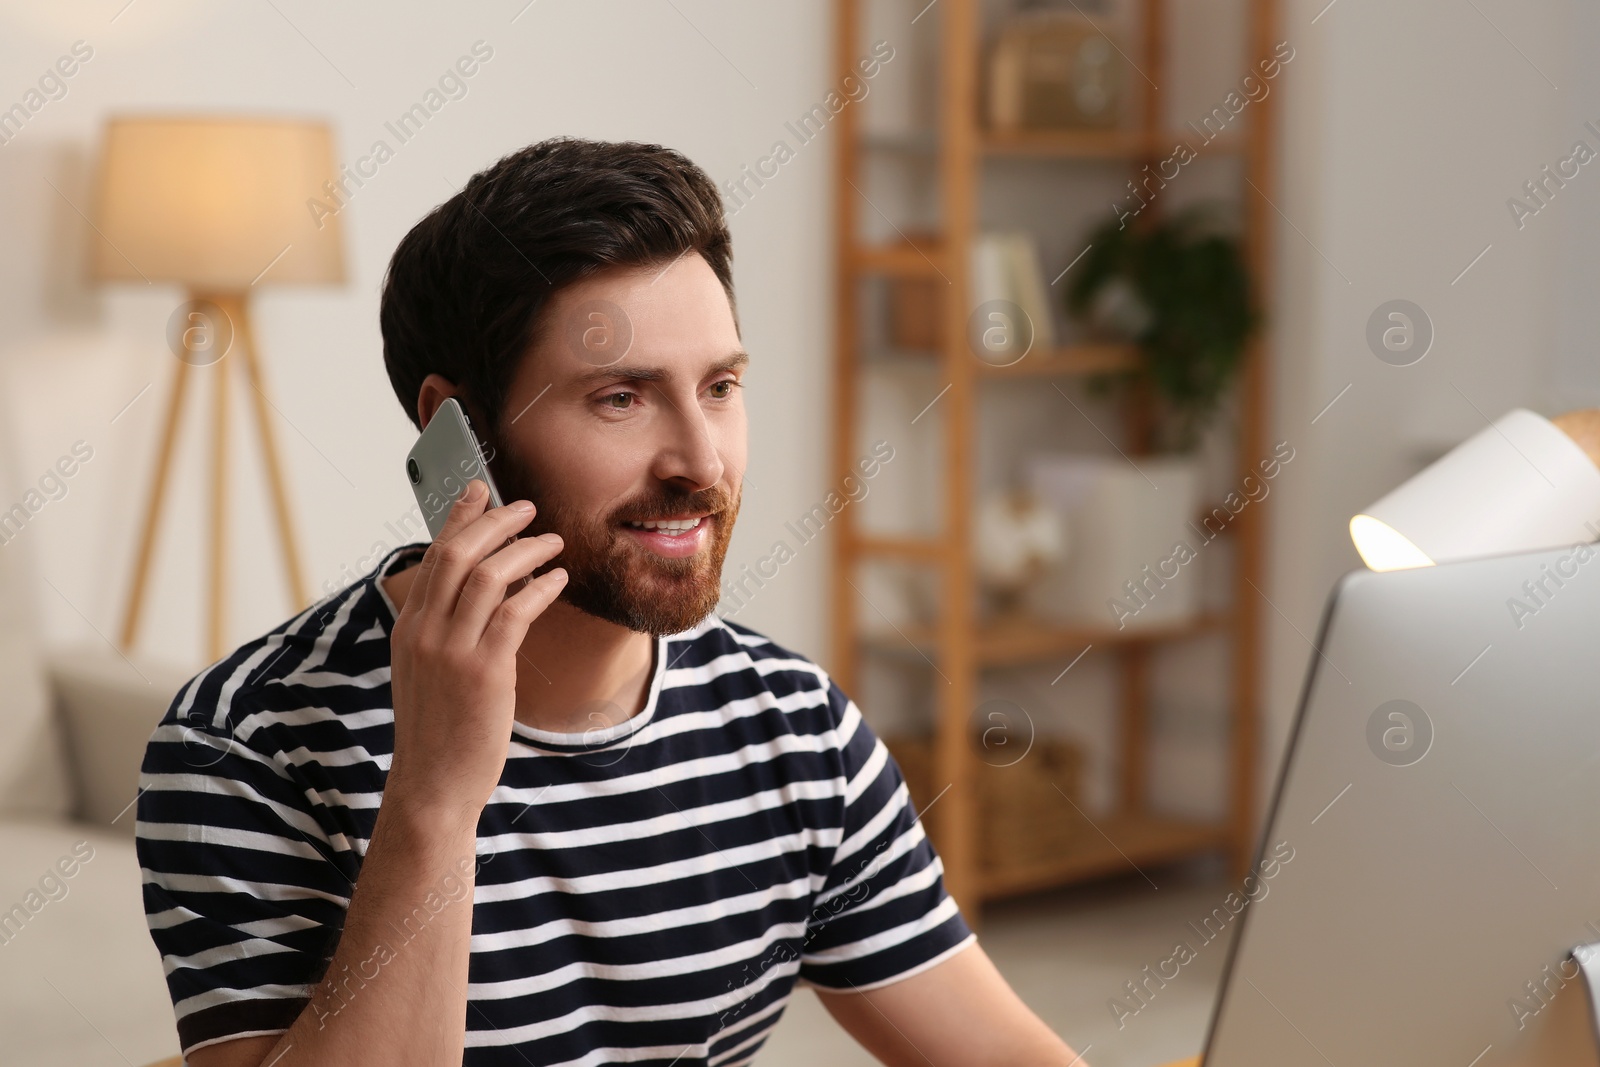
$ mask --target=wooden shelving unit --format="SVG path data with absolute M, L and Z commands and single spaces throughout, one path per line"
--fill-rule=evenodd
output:
M 1247 507 L 1227 528 L 1235 546 L 1231 602 L 1226 610 L 1177 625 L 1123 631 L 1032 623 L 978 623 L 971 528 L 974 505 L 975 406 L 984 383 L 997 380 L 1068 378 L 1132 366 L 1138 352 L 1121 345 L 1066 345 L 1000 368 L 978 361 L 967 348 L 965 299 L 943 299 L 937 354 L 886 354 L 864 350 L 862 278 L 942 278 L 956 295 L 968 292 L 968 267 L 984 167 L 1009 158 L 1126 162 L 1131 172 L 1169 156 L 1177 142 L 1195 137 L 1166 129 L 1160 92 L 1144 91 L 1137 128 L 1001 134 L 984 130 L 978 106 L 982 51 L 979 0 L 942 0 L 923 14 L 938 21 L 938 128 L 927 135 L 863 136 L 857 107 L 837 115 L 834 427 L 831 470 L 836 484 L 853 470 L 862 372 L 886 361 L 930 367 L 949 388 L 943 398 L 945 491 L 942 526 L 933 537 L 886 537 L 863 534 L 852 508 L 838 516 L 831 594 L 832 672 L 848 692 L 856 687 L 863 655 L 909 658 L 939 671 L 931 771 L 945 792 L 926 820 L 945 865 L 947 886 L 971 922 L 984 901 L 1153 866 L 1206 852 L 1223 851 L 1240 875 L 1253 859 L 1263 573 L 1263 507 Z M 1072 815 L 1092 823 L 1075 848 L 1046 862 L 988 868 L 979 862 L 979 806 L 974 794 L 971 731 L 980 672 L 992 668 L 1069 661 L 1089 646 L 1120 661 L 1119 801 L 1113 813 Z M 1147 805 L 1147 660 L 1156 645 L 1220 631 L 1230 635 L 1228 814 L 1216 822 L 1190 822 L 1155 814 Z M 884 152 L 937 169 L 940 220 L 937 239 L 890 246 L 863 242 L 863 158 Z M 1260 307 L 1265 308 L 1275 94 L 1257 102 L 1242 130 L 1206 142 L 1206 156 L 1232 156 L 1239 166 L 1244 248 Z M 853 577 L 862 563 L 881 559 L 933 570 L 939 578 L 938 623 L 878 633 L 859 626 Z M 1236 465 L 1241 479 L 1265 453 L 1266 427 L 1264 359 L 1259 334 L 1248 349 L 1239 387 Z M 1167 84 L 1168 26 L 1165 0 L 1133 0 L 1140 5 L 1140 39 L 1134 59 L 1156 85 Z M 835 0 L 835 75 L 852 73 L 867 44 L 862 29 L 865 0 Z M 1247 66 L 1272 54 L 1276 0 L 1244 0 Z M 1149 409 L 1135 402 L 1128 411 L 1128 439 L 1135 454 L 1147 450 Z

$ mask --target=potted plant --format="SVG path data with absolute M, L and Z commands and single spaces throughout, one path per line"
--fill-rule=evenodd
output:
M 1237 239 L 1215 225 L 1212 210 L 1199 206 L 1154 223 L 1126 225 L 1114 218 L 1090 236 L 1090 247 L 1065 293 L 1068 312 L 1100 334 L 1118 336 L 1136 345 L 1142 357 L 1137 368 L 1123 374 L 1098 376 L 1092 385 L 1102 391 L 1117 381 L 1146 386 L 1156 407 L 1154 451 L 1178 453 L 1193 452 L 1217 405 L 1241 366 L 1245 345 L 1259 320 L 1251 301 L 1249 278 Z
M 1202 472 L 1196 448 L 1206 425 L 1242 364 L 1244 346 L 1257 322 L 1238 241 L 1213 225 L 1204 208 L 1124 228 L 1116 219 L 1096 231 L 1066 293 L 1068 310 L 1098 334 L 1134 343 L 1142 357 L 1131 371 L 1090 380 L 1102 393 L 1116 383 L 1146 390 L 1153 405 L 1153 456 L 1130 457 L 1072 453 L 1040 454 L 1030 461 L 1029 485 L 1056 510 L 1071 534 L 1072 549 L 1063 565 L 1047 573 L 1031 592 L 1030 610 L 1058 621 L 1122 628 L 1183 622 L 1200 611 L 1199 559 L 1205 539 L 1193 524 L 1200 507 Z

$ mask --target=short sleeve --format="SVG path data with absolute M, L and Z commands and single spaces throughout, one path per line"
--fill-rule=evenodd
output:
M 162 960 L 183 1052 L 230 1039 L 286 1031 L 304 1008 L 338 941 L 358 865 L 343 839 L 332 845 L 291 765 L 273 752 L 247 702 L 235 695 L 224 714 L 194 701 L 198 678 L 182 689 L 149 740 L 141 770 L 135 833 L 147 926 Z
M 942 865 L 913 808 L 899 767 L 853 703 L 830 678 L 828 699 L 837 719 L 846 788 L 842 834 L 827 878 L 808 918 L 805 944 L 801 954 L 800 978 L 816 987 L 844 992 L 863 990 L 905 979 L 942 961 L 976 940 L 943 884 Z

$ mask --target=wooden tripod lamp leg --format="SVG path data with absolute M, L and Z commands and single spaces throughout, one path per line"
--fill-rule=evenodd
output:
M 163 431 L 155 466 L 153 485 L 146 506 L 136 558 L 132 587 L 122 623 L 119 643 L 124 652 L 131 651 L 137 640 L 139 624 L 157 529 L 166 494 L 167 482 L 190 369 L 188 362 L 179 360 L 169 392 Z
M 226 528 L 228 469 L 228 425 L 227 364 L 225 358 L 209 365 L 214 387 L 211 525 L 210 584 L 208 619 L 208 658 L 213 662 L 221 658 L 224 652 L 226 601 L 226 561 L 227 557 Z
M 213 387 L 209 581 L 206 643 L 209 660 L 218 660 L 226 651 L 229 410 L 227 356 L 235 352 L 245 374 L 265 461 L 293 609 L 297 612 L 310 604 L 293 527 L 280 458 L 270 419 L 270 406 L 257 358 L 246 294 L 202 294 L 219 307 L 231 322 L 233 342 L 222 358 L 208 365 Z M 191 364 L 180 358 L 169 396 L 153 484 L 142 526 L 130 598 L 124 614 L 120 644 L 124 651 L 131 650 L 137 639 L 157 531 L 163 507 Z
M 250 387 L 250 393 L 268 477 L 268 484 L 274 507 L 280 543 L 284 556 L 288 590 L 293 611 L 298 612 L 310 605 L 290 511 L 290 507 L 275 437 L 272 427 L 270 406 L 257 355 L 253 328 L 249 315 L 247 297 L 237 299 L 237 310 L 229 309 L 235 320 L 235 340 Z

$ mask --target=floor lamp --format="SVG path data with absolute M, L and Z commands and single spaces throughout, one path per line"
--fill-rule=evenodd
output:
M 334 169 L 331 133 L 324 122 L 231 116 L 121 116 L 107 122 L 102 148 L 95 225 L 98 236 L 91 259 L 93 277 L 102 281 L 182 284 L 189 297 L 169 318 L 166 343 L 178 361 L 171 384 L 119 642 L 124 651 L 135 645 L 190 376 L 208 377 L 212 401 L 210 535 L 207 652 L 213 662 L 226 652 L 229 377 L 238 366 L 258 430 L 291 600 L 297 612 L 310 604 L 295 535 L 283 471 L 250 317 L 250 295 L 263 284 L 341 284 L 345 278 L 339 218 L 326 209 Z

